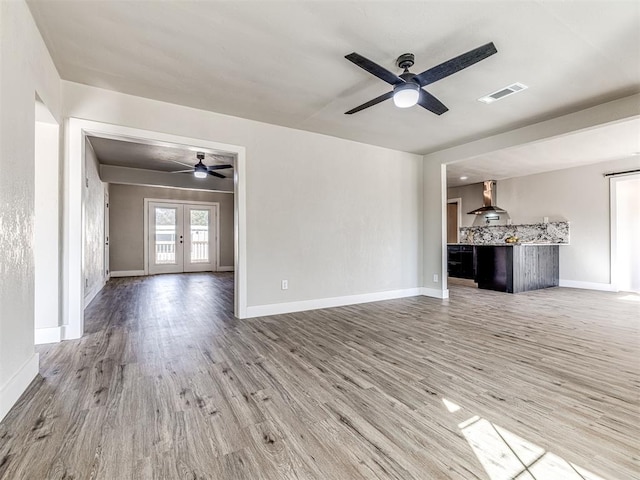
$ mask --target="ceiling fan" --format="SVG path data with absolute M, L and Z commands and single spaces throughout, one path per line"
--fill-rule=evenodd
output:
M 209 175 L 219 178 L 228 178 L 222 174 L 217 172 L 217 170 L 222 170 L 226 169 L 233 168 L 233 165 L 229 164 L 210 165 L 209 167 L 202 162 L 206 155 L 202 152 L 198 152 L 196 156 L 198 160 L 197 164 L 187 170 L 176 171 L 171 173 L 193 173 L 196 178 L 205 178 Z M 173 161 L 182 165 L 189 166 L 187 164 L 173 160 Z
M 408 71 L 414 64 L 414 54 L 406 53 L 397 58 L 396 65 L 404 70 L 402 74 L 397 75 L 366 58 L 354 52 L 344 57 L 350 61 L 375 76 L 393 86 L 393 90 L 348 111 L 344 113 L 351 115 L 393 97 L 395 105 L 400 108 L 407 108 L 417 104 L 439 116 L 449 110 L 443 103 L 422 88 L 455 73 L 498 52 L 494 44 L 489 43 L 458 56 L 416 75 Z

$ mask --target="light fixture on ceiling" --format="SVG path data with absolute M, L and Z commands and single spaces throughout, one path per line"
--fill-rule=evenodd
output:
M 461 176 L 460 179 L 461 180 L 463 181 L 468 179 L 468 176 Z
M 204 158 L 204 154 L 202 153 L 198 153 L 196 157 L 200 160 L 199 161 L 194 167 L 194 176 L 197 178 L 207 178 L 209 172 L 207 166 L 202 163 L 202 159 Z
M 417 83 L 410 82 L 400 84 L 394 88 L 393 99 L 395 105 L 400 108 L 408 108 L 417 104 L 420 94 L 420 87 Z

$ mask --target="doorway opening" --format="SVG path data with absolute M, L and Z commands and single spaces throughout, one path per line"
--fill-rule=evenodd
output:
M 85 141 L 87 137 L 116 140 L 138 144 L 162 147 L 178 147 L 193 152 L 205 152 L 209 154 L 224 153 L 233 159 L 234 168 L 232 181 L 233 201 L 233 252 L 229 251 L 228 256 L 232 259 L 234 274 L 234 315 L 239 318 L 246 318 L 247 303 L 246 272 L 246 253 L 245 154 L 245 147 L 205 140 L 92 121 L 70 118 L 68 124 L 68 155 L 64 175 L 67 188 L 65 189 L 64 234 L 64 256 L 63 311 L 68 323 L 65 330 L 65 339 L 80 338 L 84 330 L 84 312 L 82 300 L 84 296 L 83 234 L 85 227 L 83 188 L 85 180 Z M 160 186 L 164 184 L 144 181 L 106 181 L 111 184 L 124 183 L 154 186 Z M 113 242 L 117 229 L 112 220 L 110 226 L 110 248 L 113 255 Z M 111 257 L 110 275 L 116 267 Z M 110 192 L 111 207 L 114 203 L 114 192 Z M 171 175 L 167 172 L 156 172 L 156 176 L 162 174 Z M 190 176 L 176 171 L 176 176 L 182 175 Z M 176 188 L 190 189 L 190 186 Z
M 34 344 L 57 342 L 61 339 L 60 317 L 59 262 L 60 231 L 59 224 L 59 186 L 60 182 L 59 159 L 59 126 L 48 109 L 36 93 L 35 97 L 34 174 L 34 326 Z
M 640 251 L 637 247 L 640 243 L 640 198 L 640 174 L 612 177 L 610 181 L 611 233 L 611 282 L 615 290 L 640 293 Z

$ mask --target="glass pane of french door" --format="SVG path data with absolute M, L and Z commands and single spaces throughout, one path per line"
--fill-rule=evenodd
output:
M 183 206 L 179 204 L 161 203 L 149 203 L 149 274 L 164 273 L 177 273 L 183 271 Z
M 215 216 L 217 211 L 213 206 L 189 204 L 191 205 L 184 205 L 185 233 L 184 272 L 209 271 L 216 271 L 215 250 L 216 233 L 215 230 L 217 223 Z
M 155 212 L 155 224 L 156 228 L 155 235 L 155 263 L 159 265 L 176 263 L 177 209 L 173 208 L 166 208 L 156 207 Z
M 199 209 L 191 208 L 189 221 L 190 225 L 190 259 L 191 263 L 210 263 L 209 227 L 210 225 L 210 213 L 209 209 Z

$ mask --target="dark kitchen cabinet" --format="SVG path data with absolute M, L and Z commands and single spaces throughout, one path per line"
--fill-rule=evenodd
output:
M 471 245 L 448 245 L 447 250 L 448 256 L 447 261 L 448 269 L 448 273 L 450 277 L 473 279 L 475 274 L 474 255 L 474 247 Z
M 515 293 L 544 288 L 559 286 L 559 247 L 555 245 L 536 245 L 518 244 L 516 245 L 484 245 L 475 247 L 476 279 L 479 288 L 488 289 L 511 293 Z

